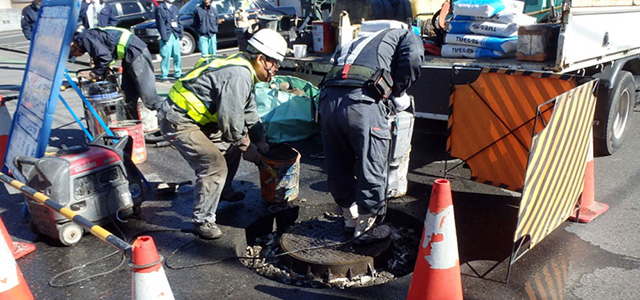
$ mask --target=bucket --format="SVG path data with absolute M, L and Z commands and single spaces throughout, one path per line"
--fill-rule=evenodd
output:
M 109 127 L 112 122 L 127 120 L 127 110 L 121 93 L 118 91 L 117 86 L 110 82 L 106 81 L 99 81 L 83 86 L 83 93 L 86 94 L 88 102 L 94 109 L 97 113 L 98 117 Z M 105 131 L 94 114 L 92 114 L 88 107 L 85 104 L 84 111 L 88 129 L 93 136 L 96 137 Z
M 130 136 L 133 142 L 131 157 L 132 163 L 138 164 L 144 162 L 146 159 L 146 148 L 145 144 L 143 126 L 141 121 L 137 120 L 127 120 L 123 121 L 119 121 L 112 123 L 109 127 L 112 132 L 118 137 L 122 137 L 127 135 Z
M 307 56 L 307 45 L 303 44 L 294 44 L 293 47 L 294 53 L 294 57 L 297 58 L 303 58 Z
M 263 155 L 262 160 L 262 166 L 260 168 L 260 179 L 262 196 L 265 201 L 273 203 L 285 203 L 296 199 L 299 191 L 299 185 L 300 153 L 295 149 L 286 144 L 275 144 L 270 147 L 269 153 Z

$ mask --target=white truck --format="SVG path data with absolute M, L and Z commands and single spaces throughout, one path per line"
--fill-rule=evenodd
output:
M 451 81 L 453 68 L 503 68 L 522 71 L 549 72 L 556 74 L 578 75 L 600 79 L 594 124 L 594 140 L 596 155 L 612 155 L 622 144 L 636 100 L 637 85 L 640 80 L 640 34 L 636 33 L 640 25 L 640 0 L 564 0 L 555 4 L 559 19 L 559 31 L 555 58 L 542 62 L 521 61 L 514 58 L 492 59 L 471 59 L 457 58 L 453 59 L 427 55 L 423 64 L 422 75 L 408 92 L 416 97 L 416 117 L 446 121 L 449 115 L 449 99 L 451 92 Z M 303 58 L 287 58 L 283 64 L 282 69 L 292 71 L 298 76 L 316 83 L 331 67 L 329 60 L 331 54 L 313 55 Z M 525 13 L 532 15 L 548 14 L 551 10 L 544 0 L 525 0 Z M 421 99 L 422 95 L 427 95 L 428 99 Z

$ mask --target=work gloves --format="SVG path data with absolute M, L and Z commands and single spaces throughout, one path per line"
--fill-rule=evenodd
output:
M 269 153 L 269 145 L 263 140 L 258 142 L 252 143 L 248 135 L 240 142 L 239 148 L 242 152 L 243 158 L 247 161 L 252 162 L 258 166 L 263 156 L 259 153 Z
M 85 70 L 77 73 L 77 77 L 86 80 L 101 80 L 102 78 L 102 76 L 96 73 L 91 70 Z
M 396 107 L 396 111 L 398 112 L 403 111 L 410 107 L 411 103 L 411 96 L 410 96 L 403 92 L 401 96 L 397 97 L 392 96 L 391 99 Z
M 253 143 L 252 143 L 248 146 L 247 150 L 242 153 L 244 159 L 257 165 L 259 165 L 260 162 L 262 157 L 258 151 L 258 150 L 257 146 Z

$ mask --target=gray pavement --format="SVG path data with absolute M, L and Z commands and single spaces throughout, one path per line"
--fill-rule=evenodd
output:
M 468 170 L 462 169 L 452 180 L 465 299 L 640 299 L 640 293 L 635 284 L 640 278 L 640 239 L 637 229 L 640 222 L 640 212 L 636 205 L 639 194 L 640 162 L 635 152 L 640 146 L 640 137 L 632 129 L 626 143 L 619 152 L 610 157 L 596 158 L 596 199 L 612 205 L 608 212 L 589 224 L 564 223 L 513 265 L 509 283 L 504 283 L 507 264 L 502 263 L 482 279 L 473 270 L 481 274 L 494 264 L 506 258 L 504 253 L 510 251 L 518 195 L 468 180 Z M 163 195 L 150 193 L 148 200 L 142 205 L 142 218 L 117 225 L 106 225 L 107 229 L 127 239 L 142 234 L 153 235 L 159 252 L 166 258 L 164 268 L 176 299 L 405 299 L 412 278 L 410 274 L 382 285 L 353 289 L 306 288 L 280 283 L 258 275 L 241 264 L 237 258 L 251 241 L 249 231 L 256 230 L 256 223 L 267 215 L 268 204 L 261 199 L 258 172 L 253 165 L 243 162 L 234 182 L 234 188 L 247 193 L 247 199 L 239 203 L 221 203 L 218 212 L 218 218 L 225 236 L 217 241 L 196 240 L 191 246 L 182 247 L 194 239 L 189 221 L 194 191 L 186 185 L 175 194 Z M 21 217 L 22 196 L 12 188 L 0 186 L 0 211 L 3 220 L 13 238 L 34 243 L 37 248 L 35 252 L 19 260 L 18 264 L 36 299 L 130 299 L 131 278 L 129 269 L 118 254 L 102 259 L 115 250 L 88 234 L 74 247 L 60 247 L 29 231 L 29 226 Z M 441 175 L 444 166 L 446 137 L 432 132 L 443 124 L 419 121 L 414 135 L 407 196 L 391 202 L 392 209 L 413 217 L 417 223 L 423 220 L 433 180 Z M 311 158 L 322 150 L 318 137 L 292 144 L 302 153 L 300 188 L 300 220 L 336 209 L 327 190 L 322 160 Z M 163 182 L 180 182 L 194 179 L 192 171 L 174 149 L 147 147 L 147 161 L 138 167 L 153 186 Z M 27 56 L 17 52 L 0 50 L 0 95 L 18 94 Z M 50 146 L 59 147 L 63 143 L 69 146 L 84 142 L 82 132 L 62 105 L 57 106 Z M 82 115 L 81 102 L 72 90 L 61 92 L 77 114 Z M 67 286 L 63 285 L 113 269 L 111 273 Z M 167 93 L 171 84 L 157 83 L 159 93 Z M 18 101 L 9 101 L 6 105 L 12 113 Z M 640 121 L 636 114 L 630 128 L 638 128 Z M 68 65 L 70 71 L 81 69 L 84 65 Z M 206 264 L 198 267 L 188 267 L 194 264 Z

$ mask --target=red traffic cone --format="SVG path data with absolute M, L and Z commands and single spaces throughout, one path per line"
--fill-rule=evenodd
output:
M 35 245 L 27 243 L 19 242 L 13 242 L 1 218 L 0 219 L 0 230 L 2 234 L 3 238 L 10 250 L 14 258 L 14 259 L 18 259 L 34 251 L 35 251 Z
M 9 248 L 10 240 L 4 240 L 5 238 L 3 234 L 3 242 L 0 243 L 0 300 L 23 300 L 34 299 L 32 294 Z
M 133 270 L 132 289 L 132 299 L 136 300 L 149 299 L 174 299 L 174 297 L 162 266 L 162 260 L 157 251 L 152 237 L 148 236 L 141 236 L 136 239 L 132 246 L 132 265 Z
M 0 94 L 0 168 L 1 170 L 4 163 L 4 158 L 8 143 L 8 136 L 10 131 L 11 125 L 11 120 L 12 120 L 7 108 L 6 109 L 5 102 Z
M 593 143 L 591 143 L 587 158 L 583 191 L 579 201 L 580 206 L 579 209 L 579 213 L 575 212 L 569 219 L 573 221 L 577 220 L 582 223 L 587 223 L 591 221 L 608 210 L 609 206 L 606 204 L 595 201 L 595 190 L 594 186 L 595 182 L 595 176 L 593 152 Z
M 449 181 L 445 179 L 436 179 L 434 184 L 424 225 L 424 231 L 407 298 L 409 300 L 434 300 L 463 299 L 455 222 Z

